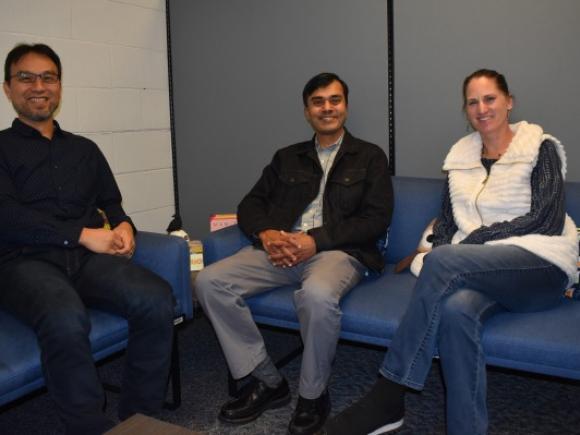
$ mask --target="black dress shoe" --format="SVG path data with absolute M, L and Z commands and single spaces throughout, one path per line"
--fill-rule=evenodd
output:
M 306 399 L 299 397 L 295 411 L 289 425 L 289 434 L 296 435 L 312 435 L 318 433 L 323 426 L 330 412 L 331 406 L 329 392 L 326 390 L 318 399 Z
M 284 379 L 277 388 L 270 388 L 261 381 L 254 379 L 241 389 L 239 397 L 229 401 L 222 406 L 218 418 L 222 421 L 233 424 L 243 424 L 254 420 L 260 416 L 265 410 L 278 408 L 289 403 L 291 399 L 290 393 L 287 381 Z

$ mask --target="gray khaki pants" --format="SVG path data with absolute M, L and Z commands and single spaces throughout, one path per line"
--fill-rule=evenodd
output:
M 203 269 L 197 276 L 195 287 L 198 299 L 215 330 L 233 377 L 239 379 L 251 373 L 267 356 L 263 339 L 244 299 L 279 286 L 296 284 L 301 286 L 294 294 L 294 301 L 300 323 L 300 331 L 304 346 L 299 388 L 299 395 L 310 400 L 319 397 L 327 386 L 340 330 L 341 316 L 339 301 L 362 278 L 365 268 L 358 260 L 341 251 L 326 251 L 318 253 L 306 261 L 290 268 L 275 267 L 268 261 L 267 254 L 262 250 L 249 246 L 235 254 Z

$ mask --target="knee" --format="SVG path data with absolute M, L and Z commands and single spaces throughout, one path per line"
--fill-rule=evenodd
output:
M 457 291 L 445 298 L 441 305 L 441 327 L 448 330 L 477 325 L 480 323 L 482 314 L 490 307 L 494 305 L 493 301 L 489 299 L 484 295 L 476 291 L 468 289 L 462 289 Z
M 233 304 L 239 304 L 244 291 L 238 278 L 228 274 L 227 266 L 219 262 L 201 270 L 197 276 L 194 285 L 194 291 L 198 300 L 204 309 L 210 306 L 221 306 Z
M 339 298 L 334 293 L 333 289 L 325 282 L 314 280 L 309 280 L 308 287 L 304 287 L 295 293 L 295 300 L 296 304 L 300 309 L 309 313 L 315 317 L 319 316 L 325 313 L 340 313 L 339 304 Z
M 420 279 L 427 280 L 433 285 L 447 285 L 456 279 L 461 277 L 466 271 L 464 262 L 465 256 L 462 246 L 456 245 L 444 245 L 435 249 L 425 256 L 423 268 L 419 277 Z
M 133 300 L 130 300 L 132 317 L 141 318 L 156 324 L 172 324 L 175 312 L 175 301 L 170 284 L 160 277 L 156 276 L 141 284 L 140 291 L 133 293 Z
M 217 276 L 213 268 L 210 266 L 201 270 L 196 277 L 194 284 L 194 291 L 198 299 L 202 305 L 206 303 L 212 296 L 215 296 L 216 280 Z
M 48 341 L 53 344 L 59 342 L 69 345 L 76 340 L 86 340 L 90 332 L 91 324 L 88 313 L 84 307 L 78 306 L 60 306 L 46 311 L 40 316 L 35 326 L 35 330 L 40 343 Z
M 194 290 L 198 299 L 203 299 L 206 294 L 207 294 L 213 280 L 213 275 L 210 267 L 206 267 L 199 271 L 195 279 L 194 284 Z
M 456 246 L 448 244 L 438 247 L 434 249 L 425 256 L 424 261 L 424 268 L 428 268 L 432 270 L 438 270 L 446 268 L 448 264 L 450 259 L 456 255 Z

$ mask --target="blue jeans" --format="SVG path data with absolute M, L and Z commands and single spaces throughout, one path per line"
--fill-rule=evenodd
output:
M 447 430 L 450 435 L 483 434 L 487 432 L 486 385 L 485 359 L 481 343 L 481 335 L 483 324 L 487 318 L 501 310 L 524 312 L 545 310 L 558 305 L 562 298 L 568 278 L 558 267 L 519 247 L 504 245 L 445 245 L 435 249 L 425 257 L 424 266 L 416 283 L 413 296 L 379 372 L 386 378 L 414 389 L 422 389 L 432 363 L 432 359 L 438 347 L 447 393 Z
M 153 273 L 121 257 L 91 253 L 83 248 L 67 249 L 52 248 L 45 251 L 22 255 L 4 265 L 0 271 L 2 286 L 0 293 L 0 306 L 33 328 L 37 336 L 40 349 L 43 372 L 47 388 L 65 425 L 67 434 L 90 434 L 103 432 L 113 425 L 103 414 L 104 393 L 93 361 L 89 336 L 91 325 L 86 307 L 93 307 L 125 317 L 129 323 L 129 337 L 119 409 L 119 418 L 124 419 L 137 412 L 150 414 L 160 409 L 164 400 L 169 370 L 173 328 L 174 301 L 169 284 Z

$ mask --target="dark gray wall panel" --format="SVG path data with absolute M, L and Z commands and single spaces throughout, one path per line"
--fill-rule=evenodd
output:
M 580 0 L 439 0 L 394 0 L 396 166 L 398 175 L 427 176 L 441 176 L 440 167 L 447 150 L 455 141 L 466 133 L 467 124 L 461 110 L 461 85 L 465 76 L 481 67 L 496 69 L 505 74 L 516 101 L 512 119 L 517 121 L 523 119 L 542 125 L 546 131 L 560 139 L 565 145 L 568 156 L 568 180 L 580 181 L 580 149 L 577 144 L 580 133 L 580 118 L 578 112 L 580 97 L 580 60 L 579 39 Z
M 197 0 L 193 1 L 173 0 L 170 5 L 175 123 L 181 212 L 186 230 L 198 238 L 207 232 L 209 214 L 217 212 L 233 212 L 241 198 L 251 187 L 277 148 L 308 138 L 313 134 L 304 120 L 301 92 L 306 80 L 320 71 L 334 71 L 346 80 L 351 89 L 348 127 L 352 133 L 381 145 L 387 153 L 387 0 L 243 0 Z

